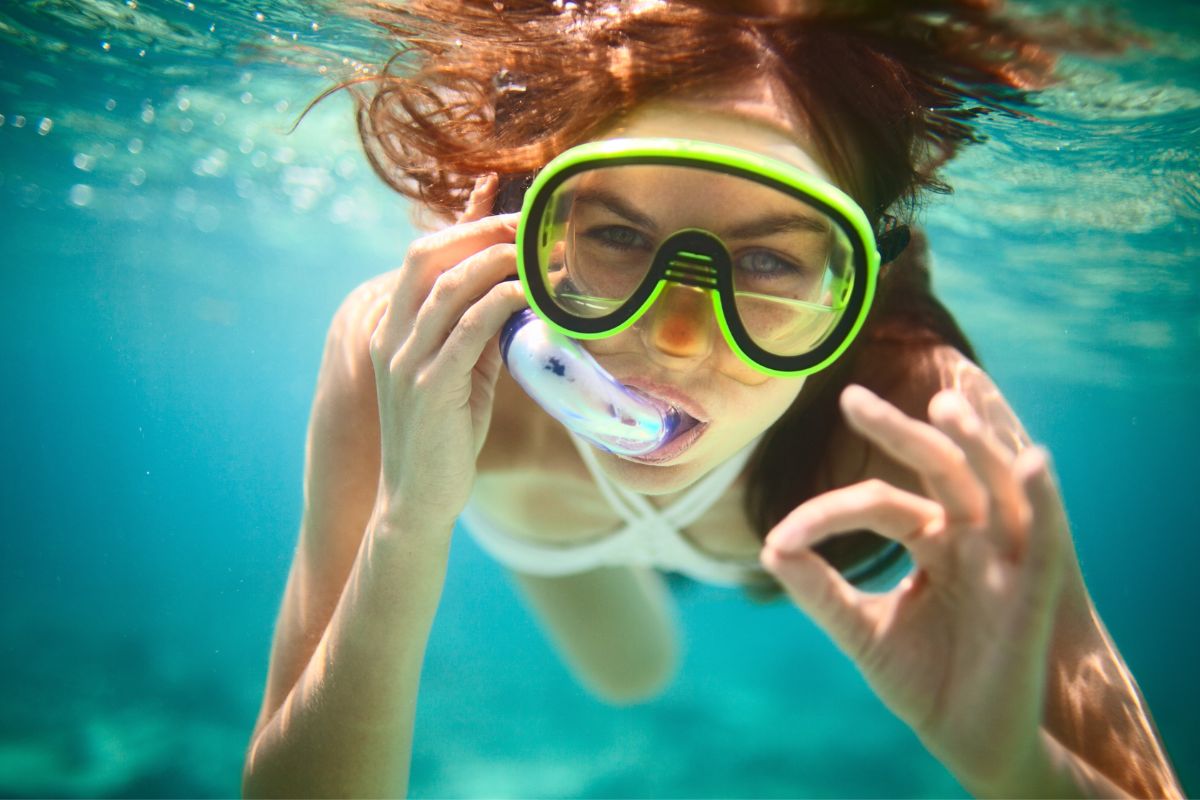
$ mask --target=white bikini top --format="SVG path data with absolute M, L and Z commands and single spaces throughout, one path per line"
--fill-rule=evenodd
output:
M 758 442 L 752 442 L 734 456 L 705 475 L 674 503 L 660 511 L 645 497 L 613 483 L 601 469 L 591 446 L 572 435 L 572 439 L 603 496 L 627 524 L 617 532 L 581 543 L 560 544 L 532 541 L 502 530 L 469 502 L 460 517 L 463 526 L 477 543 L 497 561 L 514 571 L 541 576 L 563 576 L 606 566 L 626 565 L 647 566 L 681 573 L 697 580 L 718 585 L 737 586 L 760 581 L 765 573 L 756 559 L 724 559 L 705 553 L 680 532 L 699 519 L 731 486 L 743 469 Z

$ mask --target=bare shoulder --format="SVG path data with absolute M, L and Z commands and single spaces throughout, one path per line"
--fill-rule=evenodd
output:
M 369 347 L 371 336 L 387 308 L 388 302 L 399 271 L 395 270 L 371 278 L 351 290 L 343 300 L 335 314 L 329 328 L 322 372 L 326 366 L 342 366 L 361 369 L 363 365 L 370 366 Z

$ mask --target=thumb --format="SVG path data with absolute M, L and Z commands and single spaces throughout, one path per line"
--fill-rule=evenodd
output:
M 469 196 L 465 207 L 457 219 L 458 223 L 470 222 L 484 218 L 492 213 L 499 181 L 496 173 L 489 173 L 478 177 Z

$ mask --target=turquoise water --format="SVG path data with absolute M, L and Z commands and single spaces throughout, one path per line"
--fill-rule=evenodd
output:
M 0 796 L 227 796 L 237 793 L 242 754 L 261 694 L 268 644 L 299 521 L 304 430 L 326 324 L 341 298 L 361 280 L 397 265 L 413 232 L 406 207 L 377 183 L 358 151 L 345 97 L 326 102 L 289 136 L 297 112 L 339 72 L 380 54 L 381 43 L 325 3 L 44 0 L 0 5 L 0 247 L 6 286 L 0 291 L 3 465 L 0 477 Z M 1031 432 L 1055 453 L 1086 579 L 1103 618 L 1141 684 L 1185 787 L 1200 787 L 1200 690 L 1192 679 L 1198 652 L 1191 572 L 1200 555 L 1195 407 L 1200 396 L 1200 177 L 1200 11 L 1165 1 L 1127 11 L 1156 32 L 1154 49 L 1100 62 L 1073 58 L 1034 121 L 990 120 L 988 145 L 968 152 L 949 174 L 958 191 L 926 209 L 939 287 Z M 602 706 L 576 687 L 550 652 L 500 570 L 459 535 L 429 651 L 418 715 L 411 792 L 423 796 L 962 796 L 961 788 L 886 711 L 816 627 L 786 605 L 752 606 L 731 592 L 689 584 L 678 589 L 687 650 L 682 676 L 660 700 L 625 710 Z

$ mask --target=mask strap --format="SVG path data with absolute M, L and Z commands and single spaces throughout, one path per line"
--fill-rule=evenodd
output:
M 880 231 L 876 237 L 876 242 L 881 258 L 881 265 L 890 263 L 900 256 L 909 243 L 911 238 L 909 226 L 900 222 L 897 218 L 890 215 L 883 214 L 880 227 Z

